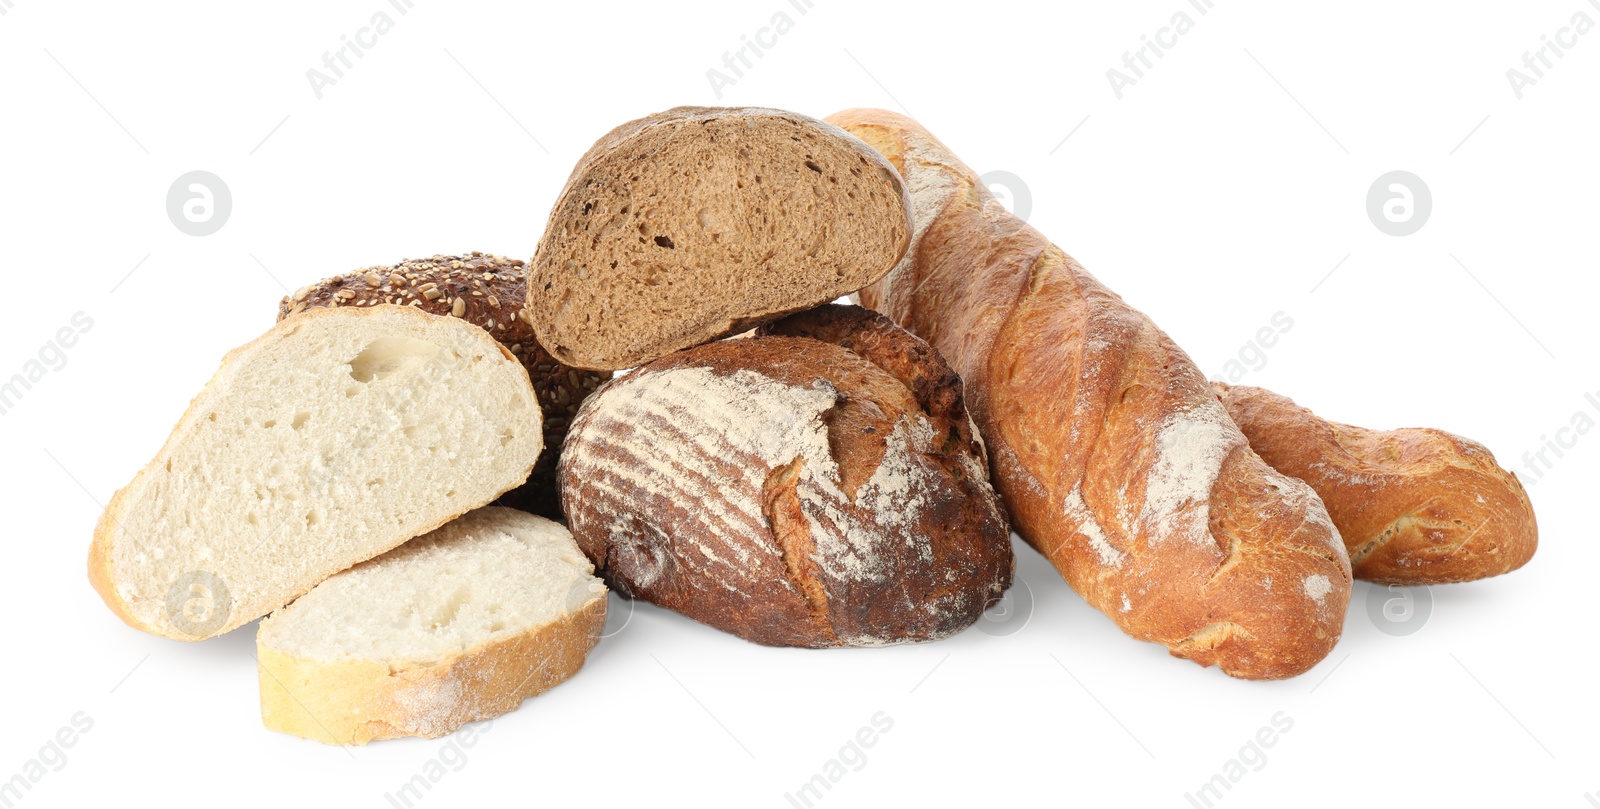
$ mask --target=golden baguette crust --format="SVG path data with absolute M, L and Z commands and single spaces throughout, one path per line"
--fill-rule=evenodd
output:
M 435 315 L 453 315 L 484 329 L 514 355 L 527 371 L 543 413 L 544 447 L 526 483 L 502 495 L 498 504 L 560 520 L 561 516 L 555 478 L 555 464 L 571 420 L 582 401 L 612 374 L 582 370 L 559 364 L 537 343 L 532 323 L 532 310 L 526 307 L 528 268 L 525 261 L 476 252 L 461 256 L 437 255 L 427 259 L 405 260 L 390 267 L 374 266 L 333 277 L 301 288 L 279 301 L 279 320 L 313 308 L 366 307 L 386 303 L 410 306 Z
M 1462 582 L 1504 574 L 1525 565 L 1537 549 L 1537 526 L 1531 502 L 1517 478 L 1500 467 L 1488 449 L 1476 442 L 1439 430 L 1419 428 L 1379 431 L 1326 421 L 1281 395 L 1260 388 L 1212 383 L 1215 390 L 1258 454 L 1279 471 L 1308 482 L 1320 495 L 1345 542 L 1356 578 L 1387 584 L 1411 585 Z
M 716 342 L 668 356 L 605 385 L 581 409 L 560 464 L 563 503 L 574 537 L 611 587 L 759 644 L 802 647 L 874 646 L 944 638 L 971 625 L 1011 583 L 1013 559 L 1005 516 L 984 472 L 981 444 L 961 438 L 970 434 L 956 388 L 938 388 L 955 380 L 921 341 L 858 307 L 832 307 L 775 325 L 780 332 L 823 337 L 765 336 Z M 930 383 L 919 388 L 943 410 L 924 412 L 914 387 L 918 378 Z
M 912 195 L 915 232 L 909 253 L 887 277 L 860 292 L 863 301 L 934 345 L 964 379 L 971 411 L 990 448 L 996 483 L 1019 534 L 1049 559 L 1075 589 L 1132 636 L 1164 644 L 1175 654 L 1247 679 L 1282 678 L 1302 673 L 1327 655 L 1341 633 L 1352 581 L 1344 547 L 1316 495 L 1305 484 L 1276 472 L 1252 452 L 1189 358 L 1145 316 L 1130 307 L 1038 232 L 1004 210 L 969 168 L 913 120 L 881 110 L 849 110 L 828 118 L 881 151 L 901 172 Z
M 321 660 L 284 653 L 261 642 L 258 634 L 257 653 L 262 717 L 266 728 L 321 742 L 346 745 L 410 736 L 437 738 L 453 732 L 467 724 L 495 717 L 516 709 L 526 699 L 544 692 L 576 674 L 601 635 L 606 620 L 606 597 L 603 592 L 557 622 L 485 644 L 431 664 L 394 670 L 388 661 L 357 658 Z

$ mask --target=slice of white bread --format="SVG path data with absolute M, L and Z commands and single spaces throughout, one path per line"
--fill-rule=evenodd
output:
M 523 366 L 485 332 L 457 318 L 429 315 L 410 307 L 380 306 L 316 310 L 279 323 L 260 338 L 229 353 L 149 465 L 111 499 L 96 529 L 89 556 L 89 577 L 110 608 L 134 627 L 175 639 L 197 640 L 230 631 L 287 603 L 330 575 L 381 554 L 491 500 L 525 480 L 542 446 L 540 407 Z
M 606 589 L 566 529 L 550 520 L 502 507 L 487 507 L 472 512 L 391 552 L 334 576 L 262 622 L 257 637 L 262 716 L 267 728 L 323 742 L 351 744 L 404 736 L 439 737 L 474 722 L 503 714 L 575 674 L 600 636 L 606 617 Z

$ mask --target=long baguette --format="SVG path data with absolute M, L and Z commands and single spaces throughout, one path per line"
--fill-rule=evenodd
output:
M 1309 483 L 1319 494 L 1344 539 L 1356 578 L 1387 584 L 1417 585 L 1469 581 L 1513 571 L 1529 561 L 1537 548 L 1537 526 L 1531 502 L 1518 480 L 1499 466 L 1487 448 L 1473 441 L 1439 430 L 1420 428 L 1380 431 L 1329 422 L 1283 396 L 1259 388 L 1212 383 L 1215 390 L 1256 451 L 1277 470 Z
M 1276 472 L 1253 452 L 1194 364 L 1154 323 L 1112 293 L 1058 248 L 995 201 L 973 171 L 913 120 L 882 110 L 849 110 L 829 119 L 882 152 L 902 174 L 912 195 L 915 229 L 910 251 L 888 277 L 861 291 L 861 300 L 930 342 L 965 380 L 971 410 L 990 448 L 996 482 L 1020 535 L 1049 559 L 1077 591 L 1133 637 L 1162 643 L 1174 654 L 1252 680 L 1301 674 L 1327 655 L 1341 633 L 1352 581 L 1346 551 L 1320 500 L 1306 484 Z

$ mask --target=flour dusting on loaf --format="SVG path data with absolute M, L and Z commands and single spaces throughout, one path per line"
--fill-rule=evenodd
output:
M 977 459 L 969 442 L 954 450 L 911 389 L 888 371 L 839 344 L 801 337 L 760 336 L 709 344 L 646 365 L 604 386 L 580 411 L 560 465 L 563 502 L 577 541 L 615 588 L 764 644 L 811 646 L 872 646 L 942 637 L 968 626 L 1009 582 L 1010 560 L 1004 516 Z
M 1067 517 L 1078 524 L 1078 534 L 1086 538 L 1098 556 L 1100 564 L 1115 567 L 1121 566 L 1127 555 L 1110 543 L 1093 513 L 1087 506 L 1083 499 L 1080 487 L 1074 487 L 1066 498 L 1064 511 Z
M 875 544 L 904 537 L 911 518 L 930 498 L 930 474 L 915 459 L 932 449 L 933 433 L 924 416 L 907 414 L 889 436 L 882 462 L 853 497 L 842 489 L 839 467 L 832 454 L 824 414 L 834 406 L 840 394 L 824 379 L 807 386 L 789 385 L 748 369 L 722 375 L 707 367 L 682 367 L 616 382 L 603 420 L 590 423 L 597 440 L 576 445 L 564 461 L 574 473 L 603 483 L 608 477 L 628 480 L 639 492 L 677 502 L 704 504 L 704 530 L 724 539 L 730 538 L 728 521 L 737 521 L 745 530 L 763 527 L 760 497 L 765 469 L 803 459 L 796 488 L 817 545 L 815 560 L 826 573 L 841 579 L 861 581 L 881 580 L 887 575 L 876 555 Z M 716 575 L 736 578 L 741 570 L 701 543 L 690 543 L 708 562 L 719 563 Z M 738 480 L 726 479 L 711 459 L 744 458 Z M 876 518 L 867 525 L 846 508 L 867 508 Z M 760 547 L 776 552 L 777 548 L 757 530 L 749 532 Z M 612 523 L 615 540 L 626 540 L 627 523 Z M 621 496 L 622 508 L 640 508 L 640 497 Z M 627 424 L 651 425 L 651 430 L 629 430 Z M 682 441 L 667 440 L 667 434 L 683 437 Z M 749 552 L 741 543 L 729 546 Z
M 1208 528 L 1210 493 L 1227 455 L 1244 444 L 1244 440 L 1232 426 L 1220 404 L 1210 400 L 1173 415 L 1161 429 L 1156 438 L 1156 456 L 1149 475 L 1141 520 L 1151 529 L 1150 542 L 1156 544 L 1169 535 L 1177 535 L 1196 543 L 1211 541 Z
M 1326 575 L 1314 574 L 1306 577 L 1303 582 L 1303 588 L 1307 595 L 1319 605 L 1324 604 L 1326 596 L 1332 591 L 1332 583 Z

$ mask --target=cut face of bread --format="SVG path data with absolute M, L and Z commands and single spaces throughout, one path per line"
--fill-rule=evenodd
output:
M 230 353 L 151 463 L 114 496 L 98 524 L 89 560 L 90 579 L 111 608 L 136 628 L 177 639 L 196 640 L 226 632 L 281 606 L 336 572 L 378 555 L 486 502 L 524 481 L 541 448 L 541 413 L 525 370 L 481 329 L 451 318 L 385 305 L 356 309 L 316 310 L 280 323 L 260 338 Z
M 826 302 L 870 284 L 889 271 L 904 253 L 910 238 L 908 203 L 899 175 L 879 154 L 839 128 L 795 113 L 753 108 L 678 108 L 623 125 L 600 140 L 577 166 L 555 206 L 537 252 L 528 290 L 538 339 L 559 362 L 582 368 L 625 369 Z
M 526 698 L 547 690 L 578 671 L 604 626 L 606 589 L 565 528 L 549 520 L 506 508 L 486 506 L 381 556 L 335 575 L 261 623 L 257 640 L 263 722 L 271 729 L 329 743 L 350 744 L 403 736 L 437 737 L 516 708 Z
M 362 307 L 380 303 L 407 305 L 432 314 L 455 316 L 486 330 L 519 359 L 527 371 L 543 410 L 544 449 L 527 482 L 501 497 L 498 504 L 560 519 L 554 469 L 568 426 L 582 400 L 611 374 L 577 370 L 558 364 L 537 344 L 527 307 L 527 262 L 473 251 L 467 255 L 436 255 L 430 258 L 407 260 L 395 265 L 369 267 L 309 285 L 282 299 L 279 306 L 280 320 L 310 309 L 334 307 Z

